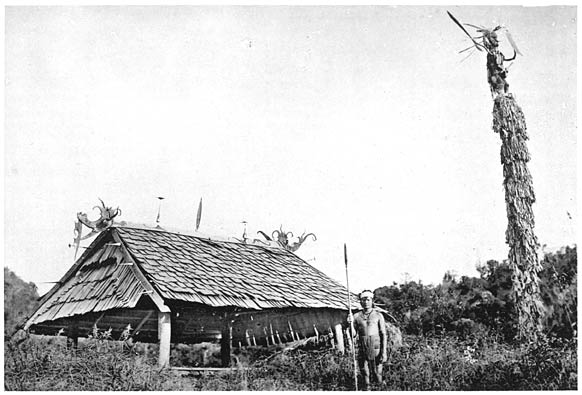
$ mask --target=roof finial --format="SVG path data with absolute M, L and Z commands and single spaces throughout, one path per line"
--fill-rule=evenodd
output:
M 247 235 L 246 231 L 247 229 L 246 224 L 247 226 L 247 222 L 248 221 L 244 220 L 240 223 L 244 224 L 244 228 L 242 238 L 242 242 L 246 244 L 247 239 Z
M 115 217 L 121 214 L 119 207 L 115 209 L 106 206 L 104 202 L 99 198 L 101 206 L 92 207 L 100 210 L 100 216 L 96 221 L 89 220 L 86 213 L 78 212 L 77 215 L 77 222 L 75 223 L 74 236 L 75 234 L 74 241 L 72 246 L 75 246 L 75 260 L 79 247 L 81 241 L 93 236 L 110 227 L 113 223 Z M 82 224 L 91 229 L 90 233 L 82 237 Z
M 285 232 L 281 225 L 279 230 L 274 230 L 272 233 L 272 237 L 269 237 L 266 233 L 262 231 L 258 231 L 257 233 L 262 235 L 268 241 L 275 241 L 282 247 L 292 252 L 298 250 L 299 248 L 307 238 L 307 237 L 312 236 L 314 241 L 317 241 L 316 237 L 313 233 L 309 233 L 303 232 L 303 234 L 297 237 L 300 239 L 296 243 L 290 244 L 290 237 L 294 237 L 293 232 Z

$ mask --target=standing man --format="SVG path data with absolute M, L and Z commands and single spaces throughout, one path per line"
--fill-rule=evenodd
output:
M 368 388 L 370 384 L 370 373 L 372 373 L 373 380 L 379 384 L 383 383 L 382 376 L 382 365 L 387 359 L 387 339 L 385 321 L 383 316 L 374 306 L 373 301 L 374 293 L 369 290 L 364 290 L 359 296 L 363 310 L 354 315 L 354 328 L 358 337 L 359 352 L 358 353 L 358 359 L 360 370 L 364 379 L 364 387 Z

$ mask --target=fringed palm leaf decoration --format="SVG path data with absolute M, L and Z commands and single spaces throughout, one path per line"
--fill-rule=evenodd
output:
M 450 17 L 471 39 L 474 47 L 480 50 L 484 48 L 487 53 L 487 77 L 494 100 L 493 115 L 493 129 L 502 139 L 501 158 L 503 169 L 505 194 L 508 222 L 506 234 L 506 242 L 509 246 L 509 262 L 513 270 L 513 293 L 519 321 L 518 336 L 522 339 L 535 341 L 541 332 L 542 322 L 545 309 L 541 300 L 538 274 L 541 268 L 537 252 L 539 245 L 534 232 L 534 218 L 532 207 L 535 200 L 532 178 L 527 166 L 530 157 L 526 143 L 528 139 L 524 114 L 513 97 L 508 91 L 509 85 L 506 80 L 508 71 L 504 64 L 515 59 L 520 52 L 511 36 L 505 27 L 499 26 L 490 29 L 464 24 L 476 28 L 482 35 L 476 39 L 471 36 L 464 27 L 452 14 L 448 13 Z M 514 51 L 513 58 L 506 58 L 499 48 L 499 38 L 497 32 L 506 30 L 507 38 Z
M 513 291 L 519 321 L 518 336 L 523 339 L 536 340 L 541 330 L 541 325 L 545 309 L 541 301 L 538 275 L 542 268 L 537 253 L 539 245 L 534 229 L 535 222 L 532 205 L 535 201 L 535 196 L 532 178 L 527 165 L 530 158 L 526 143 L 528 139 L 524 114 L 511 94 L 500 95 L 495 98 L 493 110 L 493 131 L 499 134 L 502 142 L 501 151 L 501 161 L 503 168 L 505 195 L 508 224 L 506 232 L 506 242 L 509 246 L 509 262 L 513 270 Z

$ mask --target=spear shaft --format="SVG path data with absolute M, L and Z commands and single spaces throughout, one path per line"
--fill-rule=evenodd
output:
M 346 282 L 348 298 L 348 305 L 350 320 L 350 327 L 351 331 L 352 345 L 351 349 L 354 369 L 354 376 L 355 390 L 358 391 L 357 374 L 357 368 L 355 350 L 355 333 L 354 328 L 352 311 L 351 294 L 349 288 L 348 263 L 347 252 L 347 248 L 344 242 L 344 257 L 346 272 Z

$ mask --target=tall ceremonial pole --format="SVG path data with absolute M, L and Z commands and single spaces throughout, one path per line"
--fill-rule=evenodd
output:
M 354 333 L 355 335 L 353 320 L 351 299 L 351 295 L 349 287 L 348 265 L 347 250 L 346 244 L 344 242 L 344 257 L 346 272 L 346 282 L 348 297 L 348 305 L 350 321 L 350 325 L 352 341 L 352 345 L 351 349 L 354 369 L 354 376 L 355 390 L 358 391 L 357 374 L 357 368 L 355 352 L 355 346 Z

